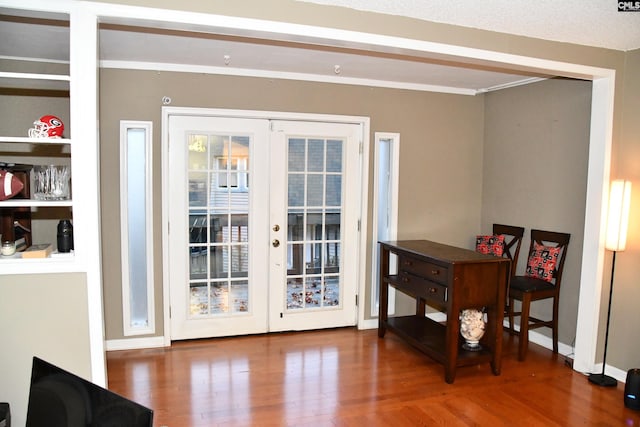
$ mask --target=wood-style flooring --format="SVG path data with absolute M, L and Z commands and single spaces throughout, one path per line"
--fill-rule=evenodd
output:
M 247 426 L 597 426 L 640 426 L 640 412 L 625 408 L 623 401 L 624 384 L 619 383 L 617 388 L 604 388 L 590 384 L 585 376 L 567 367 L 565 358 L 531 343 L 526 362 L 517 362 L 517 340 L 505 334 L 502 374 L 494 377 L 488 364 L 458 368 L 454 384 L 445 384 L 443 367 L 406 344 L 389 331 L 383 339 L 378 338 L 376 330 L 359 331 L 354 328 L 328 330 L 175 342 L 170 348 L 118 351 L 107 353 L 109 388 L 154 410 L 154 427 Z

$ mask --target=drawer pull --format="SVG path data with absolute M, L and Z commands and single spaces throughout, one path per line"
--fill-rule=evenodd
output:
M 405 260 L 403 264 L 406 266 L 412 266 L 413 264 L 413 262 L 409 260 Z
M 434 269 L 436 270 L 432 270 L 431 273 L 434 276 L 438 276 L 440 274 L 440 270 Z
M 430 287 L 429 289 L 429 293 L 434 294 L 435 294 L 439 291 L 434 287 Z
M 411 280 L 407 277 L 402 277 L 402 282 L 407 283 Z

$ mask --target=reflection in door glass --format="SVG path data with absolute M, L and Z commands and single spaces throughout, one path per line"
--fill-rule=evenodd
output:
M 193 134 L 188 136 L 189 222 L 189 239 L 190 267 L 189 271 L 190 303 L 189 312 L 192 318 L 248 312 L 250 291 L 249 274 L 249 158 L 250 136 L 238 135 Z
M 341 233 L 343 155 L 343 141 L 339 140 L 297 137 L 288 139 L 288 162 L 287 185 L 288 192 L 287 257 L 287 310 L 320 309 L 341 305 L 340 271 L 341 261 L 340 255 Z

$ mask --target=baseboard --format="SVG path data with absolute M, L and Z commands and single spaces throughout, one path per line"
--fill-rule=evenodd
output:
M 539 345 L 550 350 L 553 350 L 553 343 L 552 338 L 542 334 L 536 331 L 529 331 L 529 341 Z M 558 353 L 563 356 L 573 356 L 574 351 L 572 346 L 565 344 L 561 342 L 558 342 Z M 514 329 L 519 332 L 519 325 L 514 325 Z M 504 325 L 506 328 L 508 325 L 508 321 L 505 320 Z
M 374 329 L 378 328 L 378 320 L 377 318 L 375 319 L 371 319 L 365 320 L 357 325 L 358 329 L 361 330 L 370 329 Z
M 154 348 L 165 347 L 164 337 L 160 336 L 161 337 L 157 337 L 135 338 L 129 339 L 107 340 L 105 346 L 107 351 L 130 350 L 137 349 Z
M 618 381 L 622 383 L 626 383 L 627 372 L 612 366 L 606 364 L 605 370 L 605 374 L 614 378 Z M 592 373 L 596 373 L 598 374 L 602 373 L 602 363 L 600 363 L 595 365 Z M 585 373 L 585 375 L 589 375 L 591 373 Z

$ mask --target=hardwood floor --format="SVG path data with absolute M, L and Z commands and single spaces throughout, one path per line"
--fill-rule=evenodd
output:
M 615 388 L 603 388 L 590 384 L 585 376 L 567 367 L 562 356 L 555 356 L 548 350 L 531 343 L 526 362 L 517 362 L 517 342 L 505 334 L 502 374 L 494 377 L 488 364 L 458 368 L 454 384 L 445 384 L 443 367 L 406 344 L 389 331 L 383 339 L 378 338 L 376 330 L 359 331 L 354 328 L 177 342 L 169 348 L 107 352 L 109 389 L 154 409 L 154 426 L 183 427 L 214 426 L 415 426 L 640 426 L 640 412 L 625 408 L 623 402 L 624 383 Z

